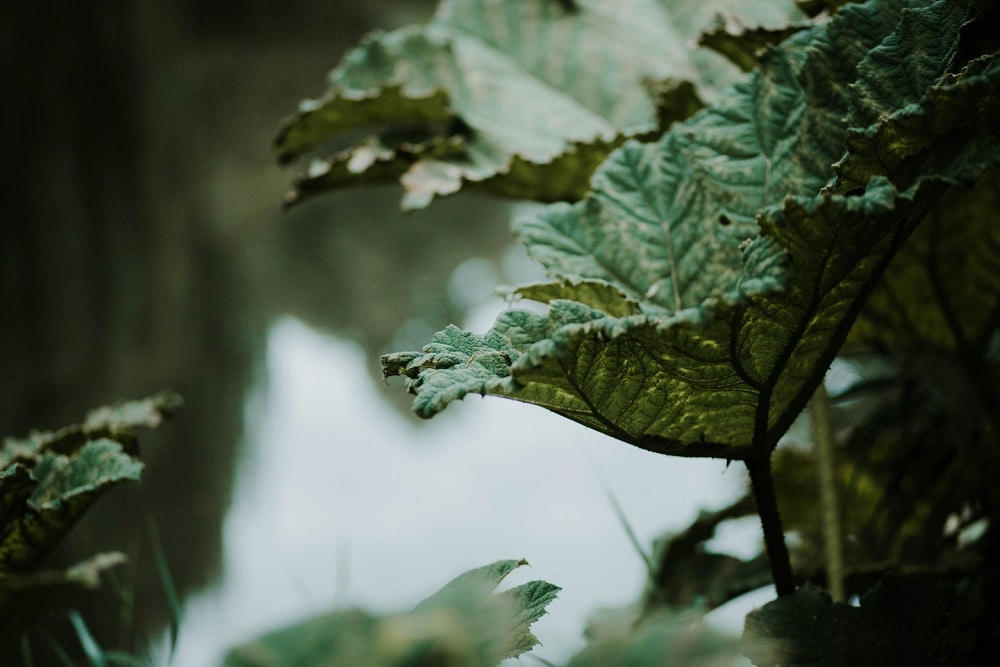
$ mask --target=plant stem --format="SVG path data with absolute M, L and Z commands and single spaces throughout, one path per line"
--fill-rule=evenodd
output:
M 774 488 L 770 457 L 769 453 L 762 456 L 752 456 L 745 460 L 750 477 L 751 485 L 762 526 L 766 548 L 776 592 L 780 596 L 793 593 L 795 589 L 789 554 L 785 540 Z
M 812 421 L 813 438 L 816 449 L 820 505 L 823 527 L 824 543 L 828 589 L 834 602 L 846 600 L 844 584 L 844 567 L 839 497 L 835 467 L 835 458 L 829 396 L 822 381 L 810 402 L 810 414 Z

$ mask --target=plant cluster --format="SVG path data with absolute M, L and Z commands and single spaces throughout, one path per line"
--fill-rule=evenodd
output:
M 665 455 L 721 458 L 746 464 L 750 479 L 749 494 L 727 510 L 701 516 L 688 530 L 659 544 L 646 596 L 613 631 L 592 627 L 592 643 L 569 664 L 710 664 L 732 648 L 698 624 L 698 616 L 771 579 L 779 598 L 748 616 L 741 649 L 757 665 L 985 664 L 1000 646 L 1000 619 L 990 603 L 999 590 L 996 476 L 1000 468 L 1000 44 L 993 30 L 999 15 L 992 0 L 757 1 L 443 0 L 431 22 L 368 37 L 331 72 L 329 90 L 284 123 L 275 144 L 281 162 L 312 157 L 285 200 L 290 206 L 321 192 L 360 183 L 401 181 L 409 209 L 465 188 L 551 204 L 513 223 L 513 232 L 551 279 L 514 288 L 511 297 L 544 303 L 545 311 L 511 308 L 485 334 L 447 327 L 421 350 L 384 355 L 385 376 L 406 376 L 418 415 L 429 418 L 468 394 L 495 395 L 538 405 L 628 444 Z M 720 522 L 757 512 L 762 523 L 767 556 L 748 561 L 705 549 Z M 777 446 L 808 405 L 815 446 Z M 327 155 L 316 153 L 340 134 L 374 127 L 372 136 Z M 829 397 L 823 378 L 838 357 L 851 380 Z
M 49 612 L 62 606 L 68 593 L 78 589 L 96 589 L 103 575 L 126 561 L 125 553 L 104 552 L 63 570 L 42 569 L 40 565 L 101 495 L 124 482 L 139 480 L 144 465 L 140 459 L 136 429 L 155 428 L 178 411 L 183 403 L 178 395 L 165 391 L 142 400 L 128 401 L 90 411 L 83 422 L 50 432 L 35 431 L 24 438 L 6 438 L 0 446 L 0 629 L 0 661 L 17 646 L 28 647 L 24 633 Z M 87 649 L 87 640 L 92 641 L 79 614 L 70 617 Z M 26 664 L 33 664 L 30 652 L 24 656 Z

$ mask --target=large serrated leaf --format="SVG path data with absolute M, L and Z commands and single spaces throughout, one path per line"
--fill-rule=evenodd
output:
M 510 310 L 484 337 L 449 328 L 422 352 L 385 356 L 385 373 L 409 375 L 417 412 L 428 417 L 468 393 L 497 394 L 537 404 L 632 444 L 663 453 L 745 458 L 752 448 L 770 449 L 804 405 L 889 259 L 944 187 L 933 179 L 923 179 L 903 193 L 885 178 L 872 180 L 863 196 L 814 195 L 832 180 L 832 165 L 840 156 L 856 63 L 893 33 L 905 3 L 870 3 L 846 7 L 830 22 L 796 35 L 764 58 L 760 70 L 720 103 L 674 129 L 656 145 L 626 144 L 594 175 L 594 193 L 576 206 L 556 205 L 515 227 L 532 254 L 559 278 L 606 280 L 640 303 L 644 314 L 620 317 L 573 302 L 552 300 L 547 316 Z M 954 146 L 954 159 L 938 177 L 950 180 L 961 170 L 981 171 L 997 161 L 995 140 Z M 936 38 L 955 41 L 957 33 L 942 30 Z
M 545 607 L 555 598 L 560 588 L 543 581 L 529 582 L 498 594 L 492 592 L 509 573 L 527 562 L 522 560 L 503 560 L 462 574 L 409 613 L 377 617 L 358 611 L 334 612 L 276 632 L 234 649 L 225 660 L 227 667 L 306 665 L 397 667 L 412 665 L 459 665 L 491 667 L 501 660 L 523 654 L 539 642 L 529 627 L 545 613 Z
M 568 4 L 545 0 L 444 0 L 430 23 L 370 36 L 330 74 L 330 88 L 321 99 L 309 103 L 284 125 L 275 143 L 279 160 L 290 161 L 343 132 L 361 126 L 390 126 L 377 141 L 364 143 L 316 163 L 297 183 L 288 200 L 292 204 L 308 195 L 350 184 L 400 178 L 406 189 L 404 208 L 422 208 L 436 196 L 453 193 L 467 183 L 500 194 L 546 201 L 576 199 L 585 192 L 589 176 L 604 157 L 626 137 L 658 131 L 661 119 L 651 89 L 664 80 L 692 82 L 708 100 L 733 79 L 736 70 L 712 54 L 692 53 L 689 44 L 717 11 L 737 12 L 744 22 L 780 25 L 801 15 L 788 0 L 747 4 L 723 0 L 672 2 L 657 0 L 586 0 Z M 675 85 L 673 89 L 690 99 L 690 89 Z M 382 146 L 376 157 L 367 146 Z

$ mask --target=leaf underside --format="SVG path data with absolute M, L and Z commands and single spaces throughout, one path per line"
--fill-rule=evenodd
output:
M 587 0 L 575 3 L 572 10 L 549 0 L 444 0 L 429 23 L 371 35 L 331 71 L 328 91 L 285 122 L 274 144 L 279 161 L 289 162 L 354 128 L 377 128 L 378 136 L 314 161 L 285 200 L 291 204 L 321 192 L 354 184 L 400 180 L 405 187 L 404 208 L 419 208 L 466 185 L 498 194 L 544 201 L 575 200 L 585 193 L 590 175 L 607 154 L 629 137 L 660 133 L 662 106 L 680 108 L 672 99 L 659 99 L 653 90 L 663 81 L 689 82 L 703 99 L 712 99 L 733 80 L 737 69 L 712 52 L 692 52 L 688 45 L 718 12 L 737 15 L 746 24 L 783 26 L 802 15 L 789 0 L 749 4 L 725 0 L 665 3 L 658 0 Z M 679 96 L 691 97 L 691 88 L 673 87 Z
M 537 404 L 631 444 L 660 453 L 740 459 L 770 451 L 809 398 L 890 259 L 949 183 L 971 183 L 998 161 L 997 65 L 989 56 L 947 72 L 969 13 L 968 3 L 896 1 L 848 5 L 828 21 L 800 33 L 763 55 L 759 67 L 714 105 L 674 128 L 655 144 L 626 143 L 594 175 L 591 194 L 575 205 L 553 204 L 539 215 L 515 222 L 515 232 L 555 280 L 527 293 L 548 302 L 547 314 L 509 310 L 483 335 L 448 327 L 423 350 L 383 356 L 384 374 L 408 376 L 417 414 L 428 417 L 469 393 L 498 395 Z M 889 129 L 909 141 L 894 141 L 875 160 L 853 152 L 882 141 Z M 846 178 L 863 180 L 863 187 L 845 187 Z M 906 86 L 895 83 L 905 70 Z

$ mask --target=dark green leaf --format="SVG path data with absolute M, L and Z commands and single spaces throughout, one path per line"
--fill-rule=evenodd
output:
M 143 464 L 125 453 L 119 443 L 106 439 L 99 439 L 87 443 L 74 457 L 50 453 L 41 458 L 32 471 L 34 489 L 17 516 L 8 517 L 0 535 L 0 572 L 25 570 L 48 553 L 62 538 L 98 497 L 109 488 L 122 481 L 139 479 Z
M 831 181 L 833 161 L 840 157 L 856 64 L 899 24 L 900 3 L 882 2 L 844 7 L 831 21 L 796 35 L 766 55 L 758 72 L 719 103 L 678 126 L 655 145 L 628 144 L 614 153 L 593 178 L 594 193 L 575 206 L 557 205 L 515 226 L 533 256 L 561 280 L 603 280 L 628 295 L 598 309 L 577 302 L 552 300 L 547 316 L 508 310 L 485 336 L 445 329 L 425 351 L 384 357 L 385 373 L 409 375 L 417 413 L 428 417 L 467 393 L 496 394 L 534 403 L 637 446 L 663 453 L 743 458 L 751 447 L 772 448 L 804 405 L 886 263 L 943 187 L 927 178 L 901 193 L 886 178 L 872 180 L 863 196 L 813 195 Z M 959 146 L 944 178 L 964 169 L 977 173 L 996 162 L 995 143 Z M 617 318 L 606 311 L 619 307 L 627 313 L 626 298 L 638 302 L 643 313 Z
M 851 334 L 849 344 L 856 348 L 956 351 L 986 353 L 993 333 L 1000 324 L 1000 256 L 1000 225 L 996 225 L 996 213 L 1000 208 L 1000 172 L 992 170 L 981 177 L 975 187 L 954 186 L 942 197 L 894 260 L 868 302 Z

